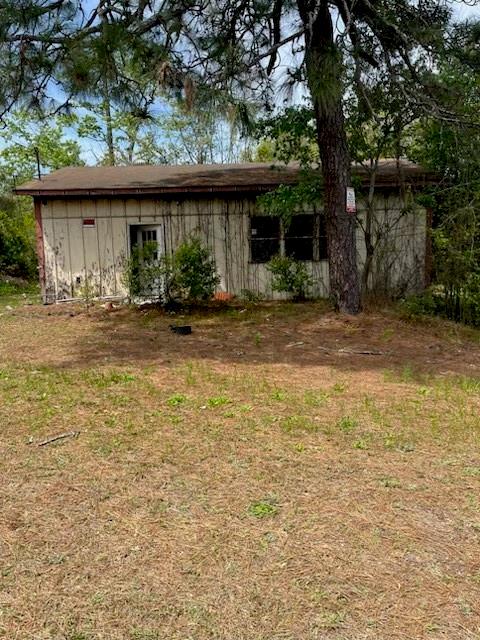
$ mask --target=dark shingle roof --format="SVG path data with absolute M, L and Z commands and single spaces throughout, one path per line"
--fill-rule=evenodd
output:
M 291 184 L 298 181 L 300 169 L 297 165 L 276 165 L 264 163 L 243 163 L 245 164 L 205 165 L 139 165 L 108 167 L 66 167 L 45 176 L 40 180 L 32 180 L 18 187 L 15 192 L 20 195 L 55 196 L 72 195 L 85 196 L 151 194 L 216 192 L 223 193 L 235 191 L 247 192 L 267 191 L 281 184 Z M 426 184 L 434 181 L 434 176 L 418 165 L 405 160 L 398 164 L 396 160 L 382 160 L 377 177 L 377 186 L 398 186 L 401 180 L 414 183 Z M 361 166 L 352 166 L 352 172 L 366 182 L 368 178 L 367 171 Z

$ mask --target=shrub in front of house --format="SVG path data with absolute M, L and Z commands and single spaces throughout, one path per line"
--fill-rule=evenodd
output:
M 181 244 L 175 252 L 172 260 L 173 274 L 173 292 L 181 299 L 186 301 L 197 302 L 208 300 L 213 296 L 216 287 L 220 280 L 216 270 L 215 262 L 208 249 L 204 247 L 198 238 L 193 237 Z
M 313 284 L 313 279 L 308 273 L 307 269 L 304 263 L 296 260 L 294 258 L 285 256 L 276 256 L 267 263 L 266 268 L 272 275 L 272 290 L 279 292 L 289 293 L 295 301 L 304 300 L 307 296 L 307 291 Z
M 157 300 L 165 305 L 188 302 L 197 303 L 211 298 L 220 279 L 216 271 L 215 262 L 208 249 L 204 247 L 198 238 L 192 237 L 178 247 L 174 254 L 157 257 L 158 246 L 154 243 L 145 244 L 142 248 L 134 247 L 125 267 L 123 280 L 128 290 L 131 299 L 142 298 Z

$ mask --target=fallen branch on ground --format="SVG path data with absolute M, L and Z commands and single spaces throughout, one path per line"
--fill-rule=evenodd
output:
M 343 348 L 339 349 L 334 349 L 318 346 L 318 350 L 319 349 L 328 353 L 344 354 L 351 355 L 376 355 L 374 356 L 389 355 L 391 352 L 386 352 L 374 350 L 359 350 Z
M 53 436 L 43 441 L 38 443 L 37 446 L 42 447 L 40 446 L 45 446 L 56 441 L 67 438 L 72 437 L 77 437 L 80 433 L 80 431 L 70 431 L 72 432 L 68 432 Z

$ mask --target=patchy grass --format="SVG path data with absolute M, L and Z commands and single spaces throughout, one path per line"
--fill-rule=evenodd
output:
M 336 316 L 320 305 L 268 305 L 190 314 L 181 319 L 193 326 L 192 336 L 175 336 L 167 329 L 172 319 L 154 311 L 107 310 L 64 306 L 43 308 L 22 304 L 0 316 L 0 501 L 0 637 L 75 640 L 229 639 L 233 640 L 427 638 L 471 639 L 480 635 L 480 417 L 480 349 L 477 335 L 448 323 L 410 324 L 392 315 L 366 314 L 353 319 Z M 38 448 L 44 438 L 74 430 L 81 435 Z M 347 353 L 342 349 L 382 352 L 372 356 Z
M 22 305 L 27 305 L 38 304 L 40 301 L 40 296 L 39 285 L 36 283 L 31 283 L 20 280 L 16 281 L 13 279 L 3 281 L 0 276 L 0 313 L 8 311 Z

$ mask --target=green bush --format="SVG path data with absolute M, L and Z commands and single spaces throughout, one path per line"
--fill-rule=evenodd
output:
M 272 287 L 274 291 L 287 293 L 291 294 L 294 300 L 301 300 L 305 299 L 308 288 L 312 286 L 313 280 L 308 273 L 305 264 L 289 257 L 276 256 L 270 260 L 266 267 L 272 274 Z
M 433 295 L 430 291 L 426 291 L 425 293 L 408 297 L 400 302 L 400 308 L 403 315 L 408 319 L 413 319 L 421 317 L 431 316 L 437 314 L 437 305 Z
M 6 275 L 20 277 L 30 281 L 37 277 L 37 260 L 35 248 L 35 242 L 34 219 L 32 215 L 30 205 L 24 206 L 22 202 L 17 202 L 5 197 L 0 197 L 0 275 Z
M 147 243 L 142 248 L 134 247 L 125 267 L 123 280 L 131 298 L 150 298 L 157 299 L 164 304 L 187 302 L 199 302 L 211 298 L 219 281 L 213 258 L 198 238 L 192 238 L 179 246 L 173 255 L 165 256 L 155 259 L 154 255 L 158 250 L 156 243 Z
M 207 300 L 212 297 L 216 287 L 220 280 L 216 271 L 215 263 L 208 249 L 202 245 L 200 239 L 192 237 L 181 245 L 177 249 L 173 257 L 173 272 L 174 276 L 172 282 L 173 288 L 178 297 L 184 300 L 195 302 Z

